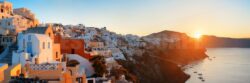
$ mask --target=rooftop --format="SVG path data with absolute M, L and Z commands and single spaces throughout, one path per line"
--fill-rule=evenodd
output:
M 25 32 L 24 30 L 24 33 L 34 33 L 41 34 L 45 34 L 46 30 L 50 27 L 36 27 L 32 28 L 28 28 Z

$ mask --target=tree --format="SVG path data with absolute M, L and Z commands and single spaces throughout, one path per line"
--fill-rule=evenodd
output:
M 89 60 L 93 63 L 92 65 L 95 71 L 94 77 L 102 77 L 106 72 L 107 74 L 107 68 L 105 64 L 106 63 L 104 57 L 102 56 L 95 56 Z

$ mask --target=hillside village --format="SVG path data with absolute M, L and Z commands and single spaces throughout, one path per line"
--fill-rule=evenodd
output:
M 32 82 L 33 81 L 67 83 L 73 82 L 71 83 L 80 82 L 78 83 L 95 82 L 101 81 L 107 83 L 111 82 L 112 78 L 108 77 L 110 75 L 103 75 L 99 77 L 93 77 L 95 70 L 92 66 L 90 59 L 96 56 L 103 56 L 105 60 L 105 65 L 109 73 L 113 67 L 118 67 L 116 68 L 122 67 L 115 61 L 119 59 L 122 60 L 126 60 L 123 51 L 131 51 L 126 48 L 125 41 L 129 42 L 130 46 L 140 46 L 139 37 L 131 35 L 126 36 L 118 35 L 113 32 L 109 32 L 105 27 L 100 29 L 92 27 L 86 27 L 82 25 L 73 26 L 69 25 L 64 26 L 59 24 L 39 24 L 39 22 L 31 11 L 25 8 L 12 9 L 12 3 L 4 1 L 0 2 L 1 8 L 0 32 L 1 36 L 0 37 L 1 52 L 0 59 L 1 64 L 0 79 L 1 82 L 28 81 Z M 139 41 L 128 41 L 132 38 Z M 123 76 L 123 82 L 128 82 Z M 124 47 L 118 47 L 118 45 L 122 46 Z M 123 41 L 121 39 L 127 39 Z
M 0 3 L 0 47 L 1 45 L 0 54 L 0 82 L 7 83 L 25 82 L 58 83 L 128 83 L 137 82 L 133 79 L 137 78 L 134 75 L 129 73 L 119 61 L 129 61 L 133 63 L 137 63 L 133 56 L 142 56 L 148 48 L 156 46 L 160 47 L 166 44 L 168 49 L 187 49 L 191 47 L 186 43 L 195 42 L 187 39 L 189 38 L 184 34 L 175 34 L 173 33 L 167 37 L 161 38 L 161 36 L 149 36 L 141 37 L 129 34 L 125 35 L 117 34 L 108 30 L 106 27 L 96 28 L 98 27 L 87 27 L 82 24 L 76 25 L 65 25 L 53 23 L 41 24 L 32 12 L 26 8 L 21 8 L 13 9 L 12 3 L 4 1 Z M 200 48 L 196 44 L 194 48 Z

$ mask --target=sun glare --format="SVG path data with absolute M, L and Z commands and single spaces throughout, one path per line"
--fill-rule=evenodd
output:
M 195 32 L 194 34 L 194 38 L 197 38 L 198 39 L 202 37 L 202 36 L 201 32 Z

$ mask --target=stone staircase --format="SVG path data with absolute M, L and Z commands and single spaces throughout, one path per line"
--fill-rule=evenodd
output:
M 12 65 L 12 52 L 16 50 L 17 50 L 17 48 L 16 44 L 14 44 L 10 46 L 9 47 L 8 51 L 5 56 L 0 59 L 0 63 L 7 63 L 8 65 Z

